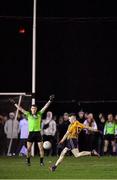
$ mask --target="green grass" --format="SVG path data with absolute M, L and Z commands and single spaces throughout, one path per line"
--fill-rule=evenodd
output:
M 45 167 L 40 167 L 39 162 L 39 157 L 33 157 L 31 160 L 31 166 L 28 167 L 25 163 L 25 159 L 22 157 L 0 157 L 0 179 L 117 179 L 117 157 L 103 157 L 99 158 L 95 157 L 82 157 L 77 159 L 73 157 L 66 157 L 63 162 L 57 169 L 54 173 L 49 170 L 49 166 L 55 162 L 57 158 L 58 157 L 45 157 Z

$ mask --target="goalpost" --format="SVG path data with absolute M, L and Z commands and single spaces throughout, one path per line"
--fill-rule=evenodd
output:
M 32 30 L 33 28 L 32 35 L 32 104 L 35 104 L 35 100 L 36 86 L 36 12 L 37 0 L 33 0 L 33 26 Z M 19 96 L 18 105 L 20 105 L 21 104 L 22 96 L 28 96 L 27 94 L 23 92 L 24 93 L 20 92 L 10 92 L 6 93 L 2 92 L 0 93 L 0 97 L 1 95 L 6 96 L 4 95 L 11 96 Z M 10 151 L 11 146 L 12 144 L 12 139 L 11 139 L 8 150 L 7 155 Z M 32 151 L 32 156 L 34 156 L 34 144 L 33 142 Z M 17 119 L 18 111 L 18 109 L 16 112 L 15 119 Z M 30 94 L 29 96 L 31 96 Z
M 24 93 L 20 92 L 6 92 L 8 93 L 4 92 L 2 92 L 1 91 L 0 96 L 7 96 L 7 100 L 5 102 L 5 106 L 7 102 L 8 104 L 9 100 L 8 97 L 12 97 L 10 96 L 14 97 L 18 96 L 19 97 L 18 100 L 18 106 L 20 106 L 21 105 L 22 97 L 31 97 L 31 95 L 29 94 L 27 94 L 23 92 Z M 11 137 L 7 152 L 7 155 L 8 157 L 11 150 L 13 138 Z M 18 109 L 16 109 L 15 118 L 16 121 L 18 118 L 18 111 L 19 113 Z M 3 106 L 3 103 L 2 104 Z

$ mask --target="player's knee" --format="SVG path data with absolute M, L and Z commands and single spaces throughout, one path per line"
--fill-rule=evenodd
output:
M 79 153 L 74 153 L 75 158 L 78 158 L 79 157 Z
M 63 156 L 67 153 L 68 149 L 69 148 L 64 148 L 62 152 L 61 151 L 61 156 Z
M 80 156 L 79 151 L 76 147 L 75 149 L 72 149 L 72 154 L 73 152 L 74 157 L 76 157 L 76 158 Z

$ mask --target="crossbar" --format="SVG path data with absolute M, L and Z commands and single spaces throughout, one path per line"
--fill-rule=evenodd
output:
M 21 95 L 24 96 L 22 95 L 27 96 L 31 96 L 29 93 L 29 95 L 25 93 L 21 92 L 1 92 L 0 95 L 12 95 L 16 96 L 19 95 L 19 96 Z

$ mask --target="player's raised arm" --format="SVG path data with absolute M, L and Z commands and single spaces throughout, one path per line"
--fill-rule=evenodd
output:
M 17 109 L 23 113 L 25 113 L 26 109 L 25 111 L 21 106 L 17 106 L 19 105 L 13 100 L 15 99 L 9 99 L 9 100 Z
M 47 109 L 54 99 L 56 97 L 53 95 L 52 94 L 49 98 L 49 100 L 45 105 L 40 111 L 42 112 L 40 113 L 44 113 L 46 109 Z

